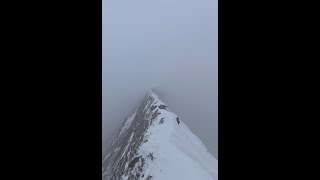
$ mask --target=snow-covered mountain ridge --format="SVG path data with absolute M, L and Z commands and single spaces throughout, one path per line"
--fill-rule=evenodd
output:
M 133 114 L 133 115 L 126 119 L 122 127 L 117 134 L 103 159 L 102 176 L 102 180 L 218 180 L 218 161 L 211 155 L 198 137 L 192 133 L 179 117 L 172 112 L 159 98 L 154 92 L 149 91 Z

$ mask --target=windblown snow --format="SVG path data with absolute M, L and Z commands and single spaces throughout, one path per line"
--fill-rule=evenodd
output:
M 132 116 L 128 118 L 115 139 L 112 146 L 108 150 L 106 155 L 103 161 L 102 176 L 104 180 L 196 180 L 218 180 L 218 161 L 209 153 L 207 149 L 198 137 L 192 133 L 179 117 L 168 109 L 167 105 L 160 100 L 158 95 L 151 91 L 149 91 Z

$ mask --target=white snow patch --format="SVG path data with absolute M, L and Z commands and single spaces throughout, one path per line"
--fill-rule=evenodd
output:
M 150 134 L 147 142 L 142 145 L 138 153 L 144 157 L 147 157 L 149 153 L 153 153 L 154 161 L 150 158 L 146 158 L 146 166 L 144 170 L 145 177 L 151 175 L 153 180 L 176 180 L 174 179 L 193 180 L 197 179 L 206 180 L 218 180 L 218 161 L 209 153 L 208 153 L 206 148 L 198 137 L 193 134 L 185 124 L 180 120 L 179 126 L 176 120 L 177 116 L 173 113 L 162 109 L 158 109 L 161 113 L 156 119 L 156 120 L 149 128 L 147 134 Z M 158 121 L 162 118 L 164 118 L 164 123 L 159 125 Z
M 120 147 L 117 147 L 114 151 L 115 155 L 120 149 Z
M 135 117 L 136 113 L 135 111 L 134 114 L 128 118 L 127 119 L 124 126 L 121 128 L 120 135 L 127 129 L 129 128 L 131 124 Z
M 127 145 L 122 155 L 121 154 L 121 158 L 124 156 L 126 151 L 129 146 L 132 139 L 134 135 L 134 131 L 131 135 L 131 136 Z
M 109 153 L 105 156 L 104 160 L 107 159 L 110 155 L 110 153 Z

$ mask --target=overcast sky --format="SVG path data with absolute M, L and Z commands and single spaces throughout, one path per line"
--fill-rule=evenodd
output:
M 103 76 L 103 149 L 113 136 L 117 132 L 125 118 L 131 115 L 148 89 L 158 87 L 155 91 L 174 113 L 178 115 L 201 140 L 212 154 L 217 155 L 218 141 L 218 36 L 218 0 L 103 0 L 102 17 L 102 39 L 103 64 L 102 68 Z

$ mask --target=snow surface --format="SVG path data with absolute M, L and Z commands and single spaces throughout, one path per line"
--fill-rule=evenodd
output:
M 207 180 L 211 179 L 218 180 L 218 161 L 211 155 L 198 137 L 194 135 L 181 119 L 179 119 L 180 123 L 178 124 L 176 119 L 177 117 L 175 114 L 164 109 L 159 109 L 160 114 L 157 118 L 156 122 L 151 125 L 148 130 L 148 141 L 141 146 L 139 153 L 143 156 L 147 156 L 150 152 L 154 152 L 154 160 L 148 160 L 150 164 L 144 171 L 147 174 L 151 175 L 152 179 L 161 180 L 175 180 L 179 179 L 188 180 Z M 153 92 L 152 95 L 158 99 L 157 104 L 163 104 Z M 158 124 L 163 117 L 164 122 L 162 124 Z
M 126 121 L 123 127 L 121 128 L 119 137 L 120 139 L 122 133 L 125 134 L 128 140 L 127 144 L 121 145 L 122 147 L 120 158 L 116 161 L 111 161 L 110 167 L 118 167 L 116 163 L 125 164 L 125 172 L 129 171 L 132 173 L 119 174 L 120 176 L 113 176 L 116 180 L 120 179 L 125 180 L 137 179 L 142 180 L 148 179 L 149 176 L 151 180 L 218 180 L 218 161 L 210 154 L 205 146 L 202 142 L 183 122 L 179 117 L 179 123 L 178 125 L 177 115 L 170 111 L 168 107 L 164 109 L 159 108 L 160 105 L 168 106 L 160 100 L 158 95 L 157 95 L 150 90 L 147 95 L 148 102 L 144 103 L 146 107 L 141 107 L 141 111 L 137 112 L 137 109 Z M 143 143 L 138 147 L 137 154 L 131 157 L 133 149 L 131 145 L 139 139 L 140 135 L 137 137 L 136 132 L 131 130 L 143 125 L 148 121 L 148 127 L 146 131 L 143 135 Z M 141 116 L 141 113 L 146 114 L 153 113 L 158 115 L 153 119 L 147 119 L 145 120 L 137 118 L 136 116 Z M 121 146 L 114 146 L 112 157 L 115 157 Z M 129 165 L 136 157 L 141 157 L 136 164 L 130 167 Z M 108 176 L 105 169 L 110 169 L 107 165 L 107 168 L 103 169 L 103 175 Z M 158 106 L 151 111 L 151 106 Z M 110 155 L 108 153 L 104 159 L 107 159 Z M 144 169 L 142 171 L 138 170 L 140 166 Z M 136 176 L 130 178 L 130 174 L 134 174 Z M 130 156 L 129 160 L 125 158 Z M 113 172 L 109 170 L 109 174 Z M 128 133 L 131 128 L 130 134 Z

